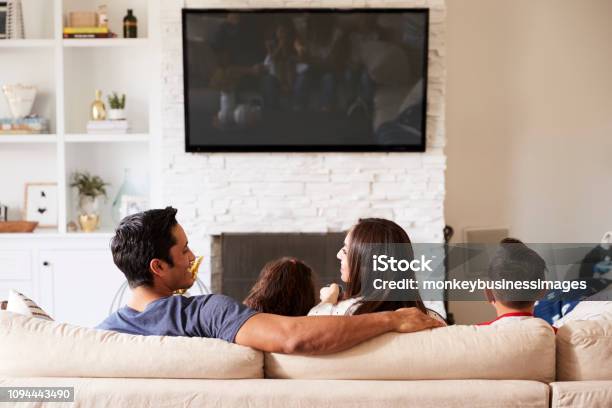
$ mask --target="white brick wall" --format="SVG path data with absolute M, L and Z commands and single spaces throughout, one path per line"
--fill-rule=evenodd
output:
M 184 152 L 183 104 L 180 11 L 184 1 L 164 0 L 161 5 L 162 61 L 162 150 L 163 170 L 161 186 L 163 201 L 179 209 L 179 218 L 192 240 L 201 243 L 199 250 L 208 256 L 210 235 L 225 232 L 320 232 L 346 230 L 360 217 L 375 216 L 393 219 L 406 229 L 415 242 L 441 242 L 444 223 L 444 173 L 446 160 L 443 150 L 445 140 L 444 123 L 445 68 L 444 59 L 444 32 L 445 10 L 444 0 L 409 0 L 405 1 L 383 0 L 326 1 L 216 0 L 189 0 L 185 2 L 188 7 L 422 7 L 430 7 L 430 34 L 427 133 L 427 153 L 241 153 L 189 154 Z

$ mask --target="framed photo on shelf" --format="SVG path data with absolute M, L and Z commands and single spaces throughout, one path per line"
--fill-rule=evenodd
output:
M 126 195 L 121 197 L 119 210 L 120 218 L 122 219 L 127 216 L 144 211 L 148 209 L 148 198 L 141 196 Z
M 25 220 L 30 221 L 38 221 L 39 227 L 48 228 L 57 227 L 58 221 L 58 188 L 57 183 L 26 183 L 25 188 L 25 201 L 24 206 Z

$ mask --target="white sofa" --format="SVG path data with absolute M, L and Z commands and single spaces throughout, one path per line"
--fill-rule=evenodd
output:
M 572 322 L 561 328 L 556 336 L 544 321 L 533 319 L 506 326 L 455 326 L 410 334 L 385 334 L 344 352 L 325 356 L 307 357 L 266 353 L 212 339 L 134 336 L 77 327 L 0 311 L 0 386 L 75 386 L 76 406 L 238 406 L 261 407 L 288 406 L 311 407 L 377 406 L 462 407 L 539 407 L 612 406 L 612 321 Z

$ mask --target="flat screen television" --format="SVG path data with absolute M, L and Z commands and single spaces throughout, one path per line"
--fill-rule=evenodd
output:
M 281 9 L 249 10 L 183 9 L 182 17 L 186 152 L 238 151 L 425 151 L 427 83 L 428 31 L 429 13 L 427 9 Z

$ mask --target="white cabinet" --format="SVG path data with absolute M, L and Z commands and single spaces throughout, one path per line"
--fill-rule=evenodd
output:
M 0 250 L 0 300 L 6 300 L 8 297 L 8 290 L 13 289 L 25 293 L 30 293 L 30 296 L 35 296 L 32 293 L 32 255 L 30 250 Z
M 43 298 L 43 304 L 55 320 L 88 327 L 97 326 L 109 313 L 111 304 L 115 295 L 121 286 L 126 281 L 124 276 L 113 263 L 110 250 L 56 250 L 56 251 L 40 251 L 40 259 L 43 263 L 41 277 L 48 289 L 43 286 L 43 291 L 51 295 Z
M 115 295 L 126 279 L 114 264 L 109 246 L 111 234 L 70 234 L 55 234 L 42 237 L 37 234 L 0 234 L 0 300 L 7 300 L 8 289 L 14 289 L 23 293 L 35 301 L 56 320 L 93 328 L 108 315 Z M 128 297 L 126 290 L 125 302 Z

